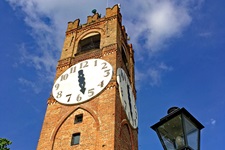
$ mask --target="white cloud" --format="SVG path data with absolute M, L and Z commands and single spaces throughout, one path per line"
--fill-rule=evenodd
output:
M 146 67 L 148 71 L 147 74 L 145 69 L 142 73 L 140 69 L 136 75 L 138 79 L 140 75 L 143 77 L 139 78 L 144 80 L 143 76 L 147 76 L 150 77 L 150 85 L 154 86 L 154 85 L 158 86 L 161 82 L 163 74 L 168 71 L 173 71 L 172 67 L 167 67 L 166 63 L 160 63 L 155 63 L 159 52 L 160 52 L 172 42 L 174 38 L 179 38 L 191 23 L 194 10 L 198 9 L 204 1 L 204 0 L 148 0 L 144 0 L 140 1 L 123 1 L 121 5 L 121 10 L 126 14 L 124 16 L 126 28 L 131 38 L 131 42 L 134 46 L 136 58 L 140 63 L 141 60 L 144 64 L 146 61 L 146 53 L 148 53 L 149 58 L 148 63 L 151 63 Z
M 213 34 L 212 32 L 202 32 L 198 34 L 200 37 L 207 38 L 211 37 Z
M 162 62 L 158 64 L 154 64 L 151 66 L 149 68 L 146 75 L 151 78 L 150 79 L 149 81 L 151 86 L 159 86 L 161 84 L 161 80 L 164 73 L 167 72 L 171 71 L 174 69 L 171 67 L 166 65 L 166 64 Z
M 155 85 L 159 85 L 161 81 L 161 77 L 160 70 L 150 68 L 147 73 L 147 75 L 149 75 L 151 80 L 150 81 L 150 85 L 154 86 Z
M 174 38 L 179 37 L 186 28 L 191 22 L 192 18 L 190 12 L 202 3 L 204 0 L 182 0 L 184 1 L 176 0 L 143 0 L 139 1 L 135 0 L 123 1 L 118 0 L 110 1 L 101 1 L 97 2 L 92 0 L 84 0 L 80 1 L 74 0 L 65 0 L 61 1 L 53 0 L 7 0 L 14 9 L 21 12 L 24 16 L 25 23 L 30 27 L 32 36 L 36 42 L 34 47 L 21 45 L 22 53 L 22 58 L 23 62 L 32 63 L 34 67 L 39 73 L 39 78 L 50 76 L 48 75 L 42 76 L 42 73 L 45 72 L 53 77 L 55 70 L 55 66 L 59 56 L 63 43 L 64 35 L 68 21 L 72 21 L 78 18 L 81 18 L 81 23 L 86 22 L 86 18 L 88 15 L 92 15 L 91 10 L 96 9 L 104 15 L 106 6 L 112 7 L 115 3 L 121 3 L 121 9 L 123 17 L 123 21 L 131 38 L 131 41 L 135 47 L 138 60 L 147 52 L 151 55 L 153 55 L 167 45 L 170 40 Z M 148 69 L 148 73 L 152 78 L 152 85 L 156 85 L 160 83 L 162 71 L 170 68 L 164 68 L 166 65 L 159 67 L 158 65 Z M 144 49 L 144 51 L 140 50 Z
M 21 84 L 32 88 L 37 95 L 41 90 L 39 86 L 34 82 L 32 82 L 28 80 L 23 78 L 19 78 L 18 80 Z M 28 92 L 26 90 L 22 89 L 23 90 L 26 92 Z
M 160 49 L 164 42 L 170 38 L 179 36 L 182 31 L 183 31 L 185 27 L 189 25 L 191 21 L 191 18 L 188 13 L 186 8 L 181 6 L 178 6 L 174 4 L 169 1 L 168 1 L 163 2 L 158 4 L 154 4 L 156 5 L 153 10 L 149 12 L 149 19 L 147 20 L 146 21 L 148 25 L 148 29 L 150 32 L 147 38 L 147 42 L 146 45 L 150 47 L 152 51 L 155 51 Z
M 126 9 L 125 12 L 128 17 L 124 16 L 128 19 L 126 22 L 128 24 L 128 28 L 132 29 L 133 32 L 130 32 L 131 36 L 133 38 L 133 42 L 136 46 L 140 43 L 140 39 L 142 39 L 143 46 L 139 45 L 138 49 L 147 49 L 149 53 L 157 52 L 166 46 L 170 40 L 174 38 L 179 37 L 191 22 L 192 19 L 190 11 L 194 9 L 193 0 L 185 0 L 181 2 L 176 0 L 144 0 L 140 1 L 133 1 L 132 5 L 129 1 L 129 7 L 123 8 L 128 5 L 125 1 L 123 6 L 122 4 L 122 8 Z
M 210 119 L 211 125 L 215 125 L 216 124 L 216 120 L 214 119 Z
M 162 61 L 159 65 L 159 67 L 161 70 L 168 71 L 172 71 L 174 69 L 170 66 L 168 66 L 164 63 Z
M 140 71 L 140 69 L 138 68 L 136 68 L 136 75 L 137 89 L 139 89 L 140 85 L 138 84 L 140 84 L 147 81 L 151 86 L 159 86 L 161 83 L 161 79 L 164 73 L 167 72 L 171 71 L 174 69 L 170 66 L 167 66 L 165 63 L 161 62 L 162 63 L 150 64 L 146 64 L 148 65 L 144 67 L 149 69 L 144 70 L 145 72 Z

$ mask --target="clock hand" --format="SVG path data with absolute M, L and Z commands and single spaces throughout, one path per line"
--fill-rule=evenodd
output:
M 129 85 L 127 85 L 127 90 L 129 103 L 130 111 L 131 117 L 133 120 L 133 115 L 132 108 L 131 105 L 132 107 L 131 103 L 130 92 L 129 88 L 130 90 Z
M 84 94 L 86 89 L 85 86 L 86 82 L 85 84 L 85 79 L 84 75 L 83 70 L 79 70 L 78 73 L 78 78 L 80 89 L 81 87 L 80 91 Z

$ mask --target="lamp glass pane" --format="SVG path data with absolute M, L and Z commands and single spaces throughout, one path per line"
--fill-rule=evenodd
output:
M 182 122 L 181 115 L 179 115 L 175 117 L 168 121 L 162 125 L 158 127 L 158 131 L 161 139 L 163 141 L 163 145 L 169 150 L 175 150 L 185 146 L 184 137 L 184 135 L 182 127 Z
M 198 143 L 199 133 L 199 129 L 190 121 L 185 116 L 184 119 L 184 123 L 185 131 L 187 138 L 187 142 L 189 146 L 190 147 L 194 149 L 194 150 L 198 150 Z

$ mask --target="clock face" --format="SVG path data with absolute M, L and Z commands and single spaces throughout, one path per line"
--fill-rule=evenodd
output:
M 118 68 L 117 71 L 117 82 L 119 85 L 119 89 L 121 101 L 125 111 L 128 119 L 133 128 L 137 128 L 138 124 L 138 116 L 137 111 L 136 104 L 133 92 L 130 84 L 129 79 L 126 74 L 124 70 L 122 68 Z
M 72 66 L 68 69 L 56 80 L 52 90 L 53 97 L 59 102 L 65 104 L 75 104 L 84 102 L 94 97 L 95 96 L 105 88 L 112 78 L 113 70 L 112 66 L 106 61 L 101 59 L 90 59 L 78 63 Z

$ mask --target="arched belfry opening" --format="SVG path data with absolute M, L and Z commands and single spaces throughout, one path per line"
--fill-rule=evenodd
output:
M 78 46 L 78 53 L 86 52 L 91 50 L 100 49 L 100 47 L 101 35 L 98 33 L 93 33 L 91 34 L 90 34 L 86 36 L 82 39 L 79 41 Z

